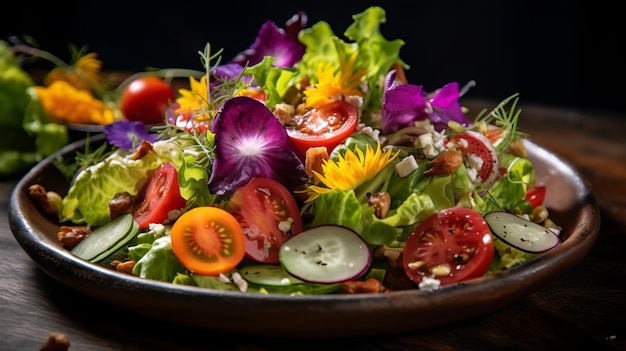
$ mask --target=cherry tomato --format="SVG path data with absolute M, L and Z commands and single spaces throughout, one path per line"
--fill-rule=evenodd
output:
M 464 154 L 466 158 L 470 158 L 476 156 L 482 160 L 482 164 L 477 171 L 477 174 L 480 178 L 481 183 L 488 185 L 494 182 L 498 177 L 500 170 L 500 162 L 497 153 L 490 140 L 484 135 L 475 131 L 465 131 L 454 136 L 453 140 L 452 140 L 459 150 Z
M 235 191 L 229 201 L 229 212 L 236 217 L 244 232 L 246 243 L 246 256 L 256 261 L 266 263 L 279 263 L 279 249 L 286 240 L 303 231 L 303 225 L 298 206 L 292 194 L 281 183 L 269 178 L 257 177 Z
M 178 182 L 178 174 L 173 164 L 166 162 L 157 168 L 146 184 L 139 193 L 137 198 L 140 202 L 133 212 L 133 216 L 141 228 L 148 228 L 150 223 L 163 224 L 168 218 L 168 214 L 174 210 L 181 210 L 186 206 L 186 201 L 180 194 L 180 190 Z
M 306 156 L 306 150 L 313 147 L 325 146 L 329 153 L 355 131 L 356 126 L 358 119 L 358 113 L 356 108 L 348 102 L 342 101 L 336 101 L 320 107 L 310 109 L 301 115 L 296 115 L 294 125 L 286 126 L 287 132 L 291 141 Z
M 542 205 L 545 199 L 546 193 L 546 187 L 544 186 L 535 186 L 531 188 L 530 188 L 527 193 L 526 192 L 525 199 L 531 204 L 532 208 L 536 208 L 538 206 Z
M 456 207 L 443 210 L 429 217 L 416 227 L 407 240 L 402 256 L 403 269 L 408 277 L 415 283 L 420 283 L 424 277 L 434 278 L 440 280 L 441 285 L 445 285 L 459 282 L 484 275 L 488 271 L 494 256 L 495 249 L 490 228 L 480 213 L 468 208 Z
M 176 98 L 175 90 L 161 78 L 150 76 L 139 78 L 133 81 L 124 89 L 120 98 L 120 108 L 126 119 L 136 121 L 141 121 L 145 124 L 149 125 L 154 124 L 162 124 L 164 121 L 164 112 L 170 104 L 174 102 Z
M 173 225 L 170 233 L 172 249 L 181 264 L 195 274 L 204 275 L 217 275 L 228 271 L 234 268 L 241 262 L 245 255 L 244 235 L 237 221 L 231 214 L 224 210 L 216 207 L 205 206 L 193 208 L 180 216 Z

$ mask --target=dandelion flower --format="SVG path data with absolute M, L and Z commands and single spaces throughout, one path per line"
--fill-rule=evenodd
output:
M 364 183 L 373 178 L 397 156 L 398 152 L 392 153 L 391 148 L 384 153 L 382 150 L 379 143 L 375 151 L 369 144 L 364 152 L 358 148 L 354 151 L 348 149 L 344 155 L 339 155 L 338 161 L 328 160 L 322 164 L 322 173 L 312 171 L 323 186 L 313 185 L 309 185 L 307 189 L 309 196 L 306 202 L 314 201 L 318 196 L 336 190 L 354 190 Z

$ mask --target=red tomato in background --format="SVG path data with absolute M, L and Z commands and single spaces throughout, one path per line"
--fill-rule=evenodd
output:
M 163 224 L 168 218 L 168 213 L 174 210 L 181 210 L 186 206 L 186 201 L 180 194 L 180 190 L 178 182 L 178 175 L 174 165 L 168 162 L 158 167 L 149 179 L 137 196 L 139 204 L 133 211 L 133 216 L 141 228 L 148 228 L 150 223 Z
M 164 123 L 164 112 L 170 104 L 174 102 L 176 98 L 175 90 L 161 78 L 150 76 L 145 77 L 141 77 L 133 81 L 124 89 L 120 98 L 120 108 L 126 119 L 134 121 L 140 121 L 147 125 L 160 124 Z
M 484 275 L 488 270 L 494 257 L 495 249 L 490 228 L 480 213 L 468 208 L 456 207 L 443 210 L 429 217 L 416 227 L 409 237 L 402 255 L 402 265 L 407 276 L 415 283 L 420 283 L 424 277 L 435 278 L 441 281 L 441 285 L 445 285 L 459 282 Z
M 536 208 L 538 206 L 542 205 L 545 199 L 546 193 L 546 187 L 544 186 L 535 186 L 531 188 L 530 188 L 526 194 L 525 199 L 530 202 L 532 208 Z
M 358 120 L 358 113 L 356 107 L 345 101 L 336 101 L 320 107 L 308 110 L 302 115 L 295 116 L 296 121 L 295 125 L 286 127 L 290 139 L 295 146 L 306 156 L 306 150 L 313 147 L 325 146 L 329 153 L 338 145 L 346 139 L 355 131 Z
M 280 246 L 291 237 L 303 231 L 303 225 L 298 206 L 291 192 L 280 183 L 272 179 L 257 177 L 235 191 L 229 201 L 229 210 L 237 219 L 244 232 L 246 243 L 246 256 L 256 261 L 266 263 L 279 263 L 278 255 Z

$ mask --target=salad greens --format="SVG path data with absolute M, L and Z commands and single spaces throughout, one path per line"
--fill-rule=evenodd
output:
M 410 68 L 400 57 L 403 40 L 386 40 L 379 27 L 386 20 L 383 8 L 371 7 L 353 17 L 355 22 L 344 32 L 345 40 L 335 34 L 328 23 L 322 21 L 307 27 L 306 16 L 297 16 L 282 29 L 269 21 L 264 24 L 252 46 L 228 62 L 211 65 L 210 44 L 202 55 L 207 74 L 198 82 L 190 76 L 191 89 L 166 112 L 164 126 L 153 128 L 151 136 L 140 132 L 115 134 L 115 128 L 132 129 L 126 120 L 107 126 L 108 145 L 113 149 L 92 165 L 84 165 L 73 179 L 67 195 L 63 198 L 60 222 L 99 227 L 112 221 L 108 202 L 121 193 L 138 195 L 155 169 L 164 162 L 171 162 L 177 170 L 180 194 L 188 203 L 177 215 L 195 207 L 214 206 L 228 209 L 230 196 L 253 178 L 269 178 L 282 184 L 297 199 L 305 230 L 327 225 L 346 227 L 356 232 L 373 251 L 380 249 L 402 250 L 411 233 L 426 219 L 446 209 L 460 207 L 471 209 L 483 215 L 493 211 L 507 211 L 532 219 L 534 209 L 525 196 L 536 183 L 533 164 L 516 150 L 525 135 L 516 130 L 520 111 L 517 107 L 517 94 L 507 98 L 492 111 L 484 111 L 471 121 L 459 100 L 472 83 L 461 89 L 456 81 L 432 92 L 402 80 L 402 71 Z M 335 293 L 341 290 L 340 282 L 317 284 L 294 278 L 283 286 L 246 279 L 240 272 L 261 271 L 275 280 L 280 265 L 273 263 L 271 272 L 246 258 L 234 269 L 215 276 L 202 276 L 189 271 L 172 250 L 171 234 L 172 222 L 151 225 L 101 264 L 123 261 L 134 261 L 133 275 L 143 278 L 216 289 L 262 293 Z M 337 147 L 318 157 L 300 153 L 285 128 L 285 115 L 293 116 L 338 99 L 358 107 L 359 127 Z M 496 254 L 486 274 L 492 274 L 532 259 L 536 254 L 518 250 L 494 237 Z M 383 279 L 392 264 L 375 256 L 362 279 Z M 137 152 L 143 147 L 150 151 Z
M 24 171 L 43 159 L 60 149 L 68 143 L 69 139 L 66 127 L 60 124 L 54 123 L 46 116 L 33 89 L 35 84 L 30 76 L 22 69 L 7 42 L 0 40 L 0 127 L 3 131 L 3 137 L 0 141 L 0 177 L 12 176 Z

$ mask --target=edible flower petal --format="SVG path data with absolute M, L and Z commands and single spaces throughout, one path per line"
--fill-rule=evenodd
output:
M 395 70 L 390 72 L 386 80 L 381 117 L 381 128 L 384 134 L 392 133 L 402 128 L 412 126 L 415 121 L 430 119 L 436 130 L 441 131 L 447 128 L 449 121 L 455 121 L 464 126 L 470 125 L 470 121 L 464 113 L 458 100 L 460 96 L 458 82 L 452 82 L 431 94 L 424 92 L 423 87 L 410 84 L 402 84 L 392 78 L 397 74 Z
M 127 151 L 132 151 L 145 140 L 151 143 L 155 142 L 158 134 L 148 133 L 143 123 L 139 121 L 121 120 L 104 126 L 103 128 L 107 139 L 110 144 L 118 147 Z
M 116 120 L 115 112 L 106 105 L 103 101 L 96 98 L 87 90 L 80 90 L 63 80 L 56 80 L 49 87 L 37 86 L 34 88 L 38 97 L 41 102 L 45 112 L 51 118 L 71 123 L 92 124 L 108 124 Z
M 309 185 L 307 190 L 309 197 L 306 202 L 314 201 L 318 196 L 336 190 L 354 190 L 364 183 L 372 179 L 394 159 L 398 154 L 397 150 L 394 154 L 393 149 L 388 149 L 383 153 L 379 143 L 375 150 L 368 144 L 364 153 L 359 147 L 354 150 L 347 149 L 344 155 L 339 154 L 337 162 L 331 159 L 325 161 L 322 165 L 322 172 L 313 171 L 314 174 L 324 186 Z
M 306 26 L 307 18 L 305 14 L 301 12 L 293 16 L 287 23 L 287 30 L 280 28 L 272 21 L 266 21 L 261 27 L 253 44 L 247 49 L 237 55 L 230 63 L 236 63 L 242 66 L 252 66 L 262 61 L 265 56 L 271 56 L 275 58 L 274 63 L 275 67 L 287 68 L 291 67 L 302 59 L 305 51 L 305 46 L 298 41 L 297 33 Z
M 246 183 L 253 177 L 264 177 L 273 179 L 279 182 L 289 189 L 293 189 L 307 182 L 308 178 L 304 165 L 295 148 L 289 139 L 285 128 L 264 104 L 252 98 L 244 96 L 239 96 L 226 101 L 214 120 L 212 130 L 215 135 L 215 155 L 212 172 L 208 185 L 211 192 L 217 195 L 230 195 L 238 188 Z

